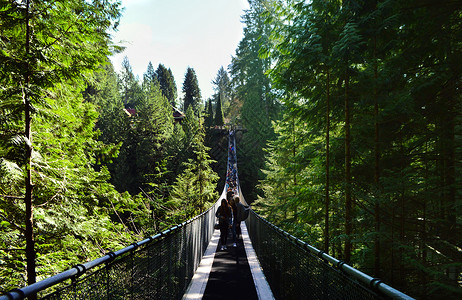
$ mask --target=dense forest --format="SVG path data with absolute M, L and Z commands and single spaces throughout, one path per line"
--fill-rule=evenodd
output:
M 111 54 L 122 50 L 119 46 L 113 45 L 108 32 L 117 26 L 120 18 L 120 8 L 117 1 L 0 1 L 0 77 L 1 83 L 0 100 L 0 292 L 29 284 L 65 270 L 78 263 L 96 258 L 184 221 L 202 212 L 217 199 L 216 184 L 218 177 L 211 167 L 212 162 L 205 144 L 206 131 L 204 110 L 194 68 L 186 70 L 183 88 L 184 98 L 179 99 L 175 80 L 170 69 L 160 63 L 156 70 L 150 62 L 141 80 L 134 75 L 128 59 L 123 60 L 121 74 L 116 73 L 108 58 Z
M 244 129 L 237 146 L 240 181 L 244 195 L 258 213 L 295 236 L 417 298 L 457 298 L 462 296 L 462 217 L 462 113 L 460 90 L 462 67 L 462 0 L 320 0 L 304 1 L 282 0 L 249 0 L 249 9 L 243 12 L 244 33 L 228 68 L 220 67 L 213 82 L 215 93 L 209 100 L 202 98 L 194 68 L 187 67 L 180 94 L 171 70 L 160 63 L 156 69 L 149 63 L 141 79 L 134 74 L 127 57 L 122 63 L 122 72 L 116 73 L 108 57 L 124 49 L 112 43 L 110 33 L 120 23 L 121 9 L 118 1 L 52 0 L 0 0 L 0 292 L 23 286 L 146 237 L 200 213 L 216 200 L 224 173 L 223 125 L 237 125 Z
M 462 103 L 460 94 L 462 69 L 462 2 L 425 0 L 411 1 L 384 0 L 368 1 L 314 1 L 250 1 L 250 9 L 244 17 L 247 27 L 239 49 L 248 53 L 237 57 L 237 64 L 251 56 L 250 47 L 257 53 L 263 73 L 270 79 L 270 87 L 261 89 L 261 95 L 269 109 L 275 96 L 282 106 L 280 118 L 272 124 L 276 137 L 266 144 L 265 166 L 258 187 L 259 196 L 254 206 L 271 221 L 304 240 L 418 298 L 458 298 L 462 296 L 462 243 L 462 193 Z

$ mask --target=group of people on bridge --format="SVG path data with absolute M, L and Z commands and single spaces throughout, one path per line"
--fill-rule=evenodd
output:
M 246 212 L 247 208 L 240 202 L 237 180 L 237 165 L 235 147 L 235 132 L 231 129 L 229 133 L 228 165 L 227 171 L 226 182 L 227 195 L 226 199 L 222 199 L 221 204 L 217 210 L 216 215 L 218 219 L 218 226 L 220 230 L 220 250 L 227 250 L 227 239 L 230 231 L 231 231 L 233 240 L 233 247 L 237 247 L 237 239 L 241 232 L 240 224 L 246 217 Z
M 245 219 L 246 215 L 246 208 L 240 201 L 239 196 L 235 196 L 233 192 L 229 191 L 226 198 L 221 199 L 221 204 L 218 208 L 216 212 L 216 216 L 218 219 L 218 224 L 220 231 L 220 250 L 227 250 L 227 241 L 230 230 L 232 234 L 233 243 L 233 247 L 237 247 L 237 239 L 241 232 L 240 223 Z
M 228 165 L 226 177 L 226 182 L 227 192 L 233 191 L 235 193 L 234 194 L 238 195 L 237 172 L 237 166 L 235 146 L 235 140 L 234 136 L 235 134 L 233 130 L 230 130 L 229 137 L 228 160 Z

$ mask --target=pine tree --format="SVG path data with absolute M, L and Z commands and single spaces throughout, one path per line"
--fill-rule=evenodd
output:
M 206 129 L 206 130 L 211 128 L 214 124 L 214 117 L 213 110 L 212 99 L 209 99 L 207 102 L 207 110 L 205 116 L 205 120 L 204 125 Z
M 178 104 L 177 103 L 178 92 L 177 94 L 177 87 L 176 82 L 172 71 L 169 67 L 168 70 L 167 69 L 169 75 L 168 78 L 168 87 L 169 85 L 168 92 L 168 97 L 167 97 L 170 101 L 170 102 L 175 108 Z
M 121 78 L 129 78 L 127 82 L 122 81 L 121 85 L 125 87 L 123 93 L 131 106 L 137 112 L 131 116 L 124 115 L 124 124 L 130 122 L 130 127 L 111 128 L 112 132 L 108 133 L 115 136 L 116 140 L 110 142 L 122 144 L 119 155 L 109 167 L 112 174 L 112 181 L 120 192 L 127 191 L 133 195 L 138 194 L 142 189 L 149 193 L 149 185 L 158 182 L 160 176 L 157 171 L 161 170 L 166 163 L 166 154 L 163 145 L 168 139 L 173 129 L 172 110 L 167 98 L 163 96 L 156 78 L 149 67 L 141 85 L 134 77 L 127 59 Z M 131 101 L 132 97 L 135 97 L 136 101 Z
M 200 109 L 201 101 L 201 95 L 197 79 L 196 74 L 193 68 L 188 67 L 186 72 L 185 77 L 183 84 L 184 101 L 183 106 L 183 110 L 186 111 L 188 110 L 189 106 L 191 106 L 197 117 Z
M 227 109 L 230 105 L 231 97 L 231 82 L 229 77 L 228 74 L 225 69 L 221 66 L 217 73 L 216 77 L 215 78 L 212 82 L 214 86 L 213 88 L 215 92 L 214 98 L 217 99 L 221 94 L 221 100 L 223 109 L 223 112 L 227 111 Z
M 333 47 L 332 51 L 335 56 L 339 58 L 340 69 L 344 69 L 344 113 L 345 117 L 344 122 L 345 158 L 345 162 L 344 166 L 345 170 L 345 232 L 346 238 L 344 250 L 344 258 L 346 262 L 350 262 L 352 247 L 351 241 L 353 232 L 353 216 L 352 181 L 351 166 L 352 162 L 351 151 L 351 109 L 353 106 L 351 103 L 351 98 L 350 77 L 352 70 L 352 65 L 354 61 L 354 55 L 357 55 L 358 49 L 362 45 L 361 37 L 358 31 L 357 25 L 352 22 L 348 22 L 344 27 L 340 35 L 338 40 Z
M 247 133 L 243 136 L 242 145 L 238 150 L 246 154 L 241 156 L 240 179 L 248 199 L 256 199 L 257 195 L 256 184 L 263 175 L 260 171 L 264 165 L 264 149 L 269 141 L 275 137 L 271 122 L 279 117 L 279 108 L 269 79 L 265 74 L 270 68 L 272 61 L 270 57 L 260 57 L 259 55 L 269 44 L 270 25 L 266 22 L 262 13 L 266 11 L 265 4 L 261 1 L 250 1 L 250 9 L 246 11 L 243 21 L 246 26 L 244 30 L 244 37 L 240 42 L 230 66 L 231 79 L 235 97 L 242 103 L 240 124 L 247 129 Z
M 2 47 L 2 82 L 10 83 L 2 94 L 2 98 L 6 96 L 14 101 L 23 101 L 24 132 L 17 139 L 24 150 L 21 166 L 24 170 L 25 178 L 25 229 L 28 284 L 33 284 L 36 279 L 35 260 L 36 256 L 33 217 L 34 196 L 33 168 L 34 141 L 32 132 L 34 107 L 38 107 L 46 102 L 47 95 L 53 87 L 67 81 L 79 81 L 86 72 L 95 68 L 97 64 L 102 62 L 109 53 L 109 41 L 106 32 L 119 16 L 118 3 L 95 1 L 91 3 L 84 1 L 69 2 L 65 1 L 34 1 L 28 0 L 23 3 L 7 1 L 2 1 L 2 20 L 8 20 L 2 23 L 2 38 L 5 42 Z M 23 90 L 16 88 L 20 85 Z
M 205 134 L 201 120 L 201 116 L 196 117 L 191 107 L 187 110 L 186 117 L 195 126 L 190 126 L 188 130 L 191 137 L 190 150 L 193 156 L 183 163 L 183 172 L 178 176 L 173 188 L 170 202 L 176 207 L 180 208 L 186 218 L 190 218 L 204 211 L 211 206 L 218 196 L 218 194 L 215 189 L 218 176 L 212 169 L 210 165 L 213 163 L 208 153 L 209 148 L 204 145 L 204 140 Z
M 177 89 L 173 74 L 170 68 L 168 70 L 163 64 L 159 64 L 156 72 L 158 81 L 160 85 L 160 87 L 162 94 L 163 95 L 167 98 L 172 106 L 176 107 Z
M 127 56 L 125 56 L 122 62 L 122 70 L 120 76 L 121 93 L 124 101 L 125 108 L 135 108 L 142 100 L 142 90 L 137 78 L 134 74 L 131 66 Z
M 266 197 L 259 200 L 259 208 L 291 232 L 302 234 L 311 242 L 319 241 L 319 233 L 312 229 L 319 224 L 321 205 L 319 187 L 325 185 L 325 221 L 325 248 L 329 247 L 333 255 L 352 262 L 367 270 L 371 269 L 396 287 L 420 298 L 433 294 L 442 297 L 454 297 L 460 293 L 455 280 L 459 271 L 452 267 L 456 260 L 449 252 L 456 229 L 454 213 L 446 210 L 461 203 L 454 198 L 454 189 L 461 186 L 454 176 L 459 173 L 456 162 L 459 127 L 454 125 L 454 120 L 460 120 L 460 107 L 454 103 L 454 78 L 460 78 L 459 69 L 453 59 L 457 56 L 454 21 L 461 8 L 459 3 L 385 1 L 342 1 L 317 1 L 301 4 L 285 3 L 266 13 L 267 23 L 273 25 L 272 39 L 273 45 L 262 53 L 278 61 L 270 72 L 275 88 L 279 89 L 285 108 L 284 119 L 274 124 L 279 139 L 269 150 L 266 176 L 261 185 Z M 310 224 L 310 228 L 290 221 L 295 212 L 288 203 L 295 203 L 303 212 L 297 217 Z M 301 155 L 290 155 L 290 140 L 300 142 L 295 152 Z M 321 160 L 319 155 L 325 143 L 326 158 Z M 432 226 L 438 226 L 438 238 L 434 237 Z M 293 180 L 289 174 L 295 169 L 298 174 Z
M 223 93 L 224 97 L 229 100 L 231 92 L 231 88 L 230 84 L 231 84 L 228 74 L 224 68 L 225 67 L 221 66 L 217 73 L 217 74 L 215 78 L 212 82 L 214 84 L 214 88 L 215 92 L 219 93 Z
M 144 73 L 143 80 L 143 84 L 156 85 L 160 85 L 157 74 L 151 62 L 149 62 L 148 65 L 146 73 Z
M 216 103 L 217 101 L 215 116 L 214 124 L 218 126 L 222 126 L 224 125 L 224 121 L 222 105 L 223 94 L 219 92 Z

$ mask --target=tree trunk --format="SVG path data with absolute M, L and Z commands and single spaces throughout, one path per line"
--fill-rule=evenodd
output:
M 374 48 L 373 53 L 374 59 L 374 83 L 375 81 L 374 90 L 374 116 L 375 120 L 374 145 L 374 181 L 375 187 L 377 192 L 380 191 L 379 185 L 380 179 L 380 171 L 379 167 L 380 160 L 379 137 L 379 124 L 378 120 L 379 116 L 378 95 L 377 87 L 378 71 L 377 61 L 376 54 L 376 44 L 377 40 L 374 36 Z M 379 238 L 380 230 L 380 206 L 378 197 L 381 193 L 376 193 L 374 209 L 375 223 L 375 232 L 376 232 L 374 240 L 374 273 L 376 277 L 380 277 L 380 236 Z
M 452 243 L 457 243 L 453 233 L 456 228 L 456 199 L 455 176 L 455 102 L 454 98 L 455 88 L 451 87 L 448 103 L 447 113 L 445 115 L 443 135 L 444 135 L 444 156 L 445 161 L 444 166 L 444 178 L 446 194 L 445 206 L 447 211 L 446 215 L 447 217 L 447 234 L 448 240 Z
M 390 267 L 391 273 L 390 277 L 391 283 L 393 286 L 396 282 L 395 277 L 395 264 L 396 266 L 395 259 L 395 221 L 396 217 L 395 216 L 396 212 L 395 205 L 396 204 L 392 203 L 392 208 L 391 225 L 390 230 L 391 228 L 391 239 L 390 243 L 391 247 L 391 260 Z
M 427 197 L 423 197 L 423 204 L 422 219 L 420 248 L 421 248 L 421 262 L 424 267 L 427 263 L 427 232 L 426 234 L 427 226 Z M 423 295 L 428 295 L 427 285 L 428 287 L 427 275 L 423 268 L 420 272 L 420 282 L 424 288 Z M 428 159 L 426 156 L 424 160 L 425 170 L 424 176 L 425 184 L 425 195 L 428 191 L 429 175 Z M 425 147 L 425 153 L 427 154 L 429 153 L 428 148 L 428 136 L 426 136 Z
M 447 242 L 451 245 L 457 245 L 460 241 L 460 235 L 458 234 L 457 223 L 456 183 L 455 176 L 455 147 L 456 143 L 455 138 L 455 126 L 456 112 L 455 103 L 456 86 L 454 82 L 449 83 L 445 113 L 442 122 L 443 150 L 443 188 L 444 193 L 443 202 L 443 206 L 446 218 L 443 227 L 443 231 L 442 235 Z M 459 286 L 458 278 L 460 274 L 457 267 L 452 266 L 447 268 L 446 272 L 451 283 L 455 288 Z
M 292 140 L 293 144 L 292 151 L 294 152 L 292 153 L 293 157 L 293 162 L 295 165 L 296 155 L 296 149 L 297 151 L 296 144 L 296 130 L 295 117 L 292 118 L 293 130 L 292 134 L 293 142 Z M 293 176 L 294 186 L 294 191 L 293 189 L 294 195 L 294 199 L 297 199 L 297 188 L 296 190 L 297 182 L 297 173 L 295 169 L 294 172 Z M 294 208 L 294 222 L 296 223 L 298 220 L 298 214 L 297 205 L 295 205 Z
M 346 263 L 349 263 L 351 258 L 352 244 L 351 245 L 352 223 L 352 208 L 351 185 L 351 162 L 350 139 L 350 114 L 349 91 L 349 76 L 348 67 L 347 67 L 345 83 L 345 234 L 346 236 L 344 254 L 344 259 Z
M 25 170 L 26 174 L 25 183 L 25 228 L 26 226 L 25 235 L 26 241 L 27 283 L 30 285 L 36 282 L 36 274 L 34 241 L 33 220 L 33 188 L 31 168 L 32 152 L 31 129 L 31 106 L 29 90 L 30 88 L 30 78 L 31 74 L 29 62 L 28 61 L 26 66 L 27 70 L 25 80 L 25 89 L 23 94 L 25 109 L 25 137 L 27 141 L 26 144 L 26 159 Z M 26 5 L 26 42 L 25 47 L 26 55 L 26 59 L 29 59 L 30 49 L 30 40 L 31 30 L 29 22 L 30 22 L 30 11 L 31 5 L 30 0 L 27 0 Z
M 324 250 L 327 254 L 329 251 L 329 220 L 330 200 L 329 191 L 330 187 L 330 183 L 329 179 L 330 175 L 329 171 L 330 161 L 329 157 L 330 151 L 330 140 L 329 142 L 330 136 L 330 76 L 329 69 L 327 67 L 326 91 L 326 154 L 325 161 L 326 159 L 325 171 L 326 175 L 325 194 L 325 219 L 324 246 Z
M 400 195 L 398 200 L 398 204 L 399 226 L 399 240 L 397 244 L 399 248 L 398 249 L 398 278 L 397 282 L 402 283 L 404 279 L 404 273 L 405 255 L 403 246 L 406 244 L 405 237 L 406 221 L 405 223 L 406 211 L 405 203 L 406 201 L 406 191 L 408 188 L 405 182 L 404 177 L 399 185 Z M 400 151 L 402 158 L 400 161 L 400 170 L 404 170 L 406 167 L 406 158 L 407 153 L 406 149 L 404 145 L 405 137 L 403 137 L 403 131 L 400 131 L 399 136 Z

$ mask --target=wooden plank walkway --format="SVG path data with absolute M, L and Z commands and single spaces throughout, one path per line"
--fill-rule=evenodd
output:
M 207 300 L 216 299 L 274 299 L 268 284 L 264 276 L 251 244 L 246 227 L 244 222 L 241 223 L 242 233 L 242 239 L 239 239 L 236 248 L 232 247 L 232 238 L 228 238 L 227 250 L 218 250 L 219 230 L 215 230 L 214 234 L 202 260 L 183 299 L 187 300 L 198 299 L 203 299 Z

